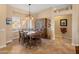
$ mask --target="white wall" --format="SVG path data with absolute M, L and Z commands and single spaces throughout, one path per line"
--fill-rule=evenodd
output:
M 0 48 L 7 46 L 6 45 L 6 27 L 5 23 L 7 12 L 6 10 L 7 6 L 5 5 L 0 5 Z
M 56 37 L 58 37 L 62 39 L 63 36 L 66 40 L 70 40 L 71 42 L 72 38 L 72 15 L 70 14 L 71 15 L 67 15 L 57 16 L 55 18 L 55 33 Z M 61 29 L 60 22 L 61 19 L 67 19 L 67 25 L 66 29 L 67 27 L 67 32 L 64 34 L 61 32 L 60 27 Z
M 79 4 L 75 4 L 73 5 L 72 6 L 72 11 L 73 9 L 72 18 L 72 44 L 75 46 L 79 46 Z

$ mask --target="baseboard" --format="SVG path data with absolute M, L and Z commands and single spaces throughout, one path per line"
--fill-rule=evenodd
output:
M 66 39 L 71 39 L 72 41 L 72 37 L 63 37 Z
M 6 42 L 8 43 L 12 42 L 14 40 L 19 38 L 14 37 L 12 38 L 8 41 Z
M 54 40 L 56 39 L 52 37 L 49 39 Z
M 72 46 L 79 46 L 79 44 L 76 44 L 72 43 Z
M 63 37 L 66 39 L 73 39 L 70 37 Z M 61 38 L 63 36 L 56 36 L 56 38 Z
M 11 37 L 12 40 L 20 38 L 18 37 Z
M 0 48 L 2 48 L 6 47 L 6 45 L 2 45 L 1 47 L 0 45 Z
M 9 40 L 9 41 L 6 42 L 8 43 L 13 42 L 11 41 L 13 40 Z

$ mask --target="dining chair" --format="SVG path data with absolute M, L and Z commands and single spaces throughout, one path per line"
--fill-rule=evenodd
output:
M 24 32 L 23 31 L 19 31 L 19 43 L 23 43 L 22 44 L 24 43 Z

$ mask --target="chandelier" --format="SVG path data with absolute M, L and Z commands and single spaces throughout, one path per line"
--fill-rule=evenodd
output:
M 31 18 L 31 14 L 30 9 L 31 4 L 29 4 L 29 18 Z
M 29 8 L 28 15 L 26 17 L 27 23 L 26 21 L 27 26 L 26 24 L 28 30 L 31 31 L 29 30 L 33 29 L 32 21 L 33 19 L 33 15 L 32 17 L 30 6 L 31 8 L 31 4 L 28 4 L 28 10 Z
M 30 8 L 31 4 L 28 4 L 29 8 L 29 12 L 27 16 L 26 15 L 26 19 L 34 20 L 33 19 L 33 15 L 32 17 Z

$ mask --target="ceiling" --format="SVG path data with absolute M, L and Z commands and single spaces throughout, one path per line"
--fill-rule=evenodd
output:
M 69 4 L 32 4 L 30 7 L 32 13 L 37 13 L 43 10 L 51 7 L 54 8 L 63 8 L 69 6 Z M 28 4 L 10 4 L 11 7 L 13 7 L 24 10 L 25 11 L 29 11 L 29 7 Z

